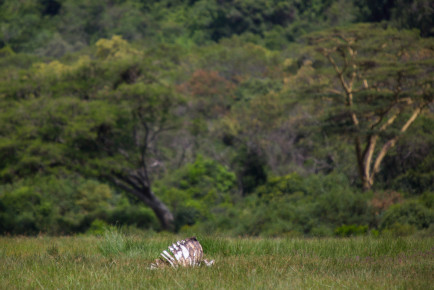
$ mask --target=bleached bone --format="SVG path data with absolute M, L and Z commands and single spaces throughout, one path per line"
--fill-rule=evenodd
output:
M 155 262 L 150 265 L 150 269 L 163 268 L 161 267 L 170 266 L 175 268 L 179 266 L 186 267 L 192 267 L 204 265 L 208 266 L 212 266 L 215 262 L 214 260 L 209 261 L 203 258 L 203 248 L 197 240 L 195 236 L 184 240 L 178 241 L 174 243 L 168 247 L 169 251 L 173 254 L 173 256 L 167 251 L 165 250 L 160 254 L 162 258 L 155 260 Z

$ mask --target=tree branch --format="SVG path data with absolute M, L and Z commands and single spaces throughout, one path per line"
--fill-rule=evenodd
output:
M 335 61 L 331 55 L 331 53 L 323 53 L 323 54 L 329 61 L 332 65 L 337 74 L 338 77 L 341 84 L 345 92 L 346 98 L 346 105 L 351 108 L 353 104 L 353 94 L 352 89 L 353 83 L 356 77 L 355 67 L 352 73 L 351 79 L 349 84 L 345 81 L 344 76 L 344 70 L 340 70 L 338 66 Z M 351 110 L 351 118 L 354 124 L 354 125 L 358 126 L 359 125 L 359 121 L 357 116 L 355 112 Z M 347 61 L 346 56 L 343 52 L 343 57 L 345 61 Z
M 370 176 L 370 171 L 372 159 L 375 149 L 378 138 L 378 134 L 376 134 L 368 136 L 368 140 L 363 154 L 363 158 L 364 166 L 363 177 L 365 178 Z
M 400 131 L 401 134 L 397 135 L 384 144 L 379 153 L 374 164 L 374 166 L 372 172 L 370 176 L 370 180 L 373 180 L 375 174 L 379 171 L 381 163 L 389 150 L 394 147 L 396 143 L 400 137 L 402 133 L 404 133 L 420 114 L 421 113 L 423 108 L 426 104 L 423 104 L 425 105 L 416 108 L 413 112 L 409 119 L 407 121 L 402 127 Z
M 125 180 L 114 177 L 110 177 L 110 179 L 116 186 L 125 191 L 133 194 L 137 197 L 142 200 L 147 204 L 149 204 L 151 201 L 148 197 L 143 194 L 142 190 L 139 189 L 132 186 L 125 182 Z
M 379 129 L 379 131 L 383 132 L 384 131 L 391 125 L 393 124 L 396 119 L 402 112 L 402 110 L 397 110 L 393 115 L 388 118 L 388 120 L 384 123 L 383 124 Z
M 350 91 L 350 89 L 347 84 L 343 76 L 343 71 L 341 71 L 336 63 L 332 57 L 331 54 L 327 54 L 325 55 L 329 61 L 332 65 L 337 74 L 341 84 L 344 89 L 346 94 L 348 94 Z

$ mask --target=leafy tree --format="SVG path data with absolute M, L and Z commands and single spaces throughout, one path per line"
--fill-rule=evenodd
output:
M 203 158 L 200 154 L 193 163 L 189 163 L 177 170 L 172 172 L 155 183 L 155 190 L 162 199 L 172 208 L 175 215 L 175 230 L 179 230 L 208 220 L 212 220 L 219 207 L 232 205 L 233 194 L 236 189 L 236 178 L 234 173 L 215 161 Z
M 358 25 L 347 28 L 336 29 L 311 35 L 307 39 L 327 61 L 331 65 L 322 74 L 331 76 L 328 84 L 323 85 L 328 92 L 324 101 L 332 103 L 335 110 L 333 116 L 329 120 L 333 128 L 337 129 L 353 139 L 357 160 L 358 171 L 364 189 L 370 189 L 385 157 L 411 125 L 427 106 L 433 102 L 433 94 L 432 61 L 434 54 L 432 47 L 432 41 L 420 39 L 416 33 L 411 31 L 400 31 L 393 29 L 384 29 L 371 25 Z
M 235 86 L 234 84 L 222 77 L 214 71 L 197 70 L 199 71 L 194 72 L 190 80 L 186 83 L 179 87 L 179 90 L 192 96 L 192 106 L 197 115 L 205 116 L 209 118 L 221 116 L 227 113 L 233 99 L 233 93 Z
M 143 57 L 142 53 L 132 48 L 126 41 L 119 37 L 114 37 L 110 40 L 100 40 L 96 45 L 96 59 L 92 61 L 85 57 L 69 64 L 54 61 L 47 64 L 35 64 L 27 75 L 28 83 L 35 84 L 18 97 L 15 91 L 8 91 L 2 101 L 4 105 L 0 111 L 0 177 L 3 182 L 12 182 L 20 178 L 40 173 L 60 175 L 73 171 L 83 175 L 111 182 L 121 189 L 135 196 L 153 209 L 161 224 L 163 229 L 171 229 L 173 225 L 173 215 L 165 205 L 152 191 L 149 164 L 158 164 L 163 159 L 157 137 L 176 126 L 174 110 L 181 103 L 171 88 L 156 81 L 153 75 L 147 74 L 147 69 L 155 75 L 158 70 L 150 65 Z
M 153 209 L 161 224 L 164 229 L 171 229 L 173 225 L 173 216 L 169 209 L 156 196 L 151 189 L 151 179 L 149 175 L 149 162 L 158 165 L 158 148 L 156 143 L 158 135 L 173 127 L 171 112 L 175 105 L 176 101 L 171 90 L 160 85 L 147 85 L 139 84 L 121 86 L 114 96 L 113 100 L 126 108 L 126 114 L 131 117 L 125 119 L 115 127 L 102 128 L 103 132 L 101 141 L 101 145 L 105 147 L 107 154 L 103 167 L 113 168 L 111 172 L 107 172 L 106 177 L 124 190 L 135 195 Z M 113 156 L 122 166 L 113 166 Z M 106 175 L 101 172 L 102 176 Z

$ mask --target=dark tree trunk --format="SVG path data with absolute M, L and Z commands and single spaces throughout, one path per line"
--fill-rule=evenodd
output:
M 156 197 L 154 193 L 148 188 L 146 194 L 141 195 L 143 196 L 138 196 L 139 198 L 153 210 L 159 220 L 161 225 L 164 230 L 173 231 L 174 229 L 174 218 L 172 213 L 162 201 Z
M 174 231 L 174 218 L 172 213 L 167 207 L 152 191 L 150 187 L 143 182 L 138 182 L 137 178 L 133 177 L 122 177 L 118 176 L 117 178 L 112 178 L 113 182 L 120 188 L 127 192 L 136 196 L 153 210 L 159 221 L 163 230 Z

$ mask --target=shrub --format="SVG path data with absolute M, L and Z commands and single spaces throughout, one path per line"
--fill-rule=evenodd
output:
M 175 217 L 175 226 L 177 231 L 186 225 L 191 226 L 198 222 L 204 222 L 214 217 L 213 209 L 223 204 L 232 204 L 233 192 L 237 189 L 235 174 L 217 162 L 203 157 L 199 155 L 193 163 L 188 164 L 155 183 L 155 191 L 171 208 Z
M 407 224 L 394 223 L 393 225 L 392 225 L 388 228 L 382 231 L 382 234 L 386 236 L 400 237 L 404 236 L 408 236 L 413 234 L 417 231 L 416 226 Z
M 108 211 L 108 216 L 106 221 L 111 224 L 128 225 L 133 225 L 139 227 L 148 229 L 151 228 L 158 228 L 158 222 L 152 210 L 144 205 L 140 205 L 130 204 L 127 200 L 123 200 L 122 204 L 115 205 L 117 206 L 109 212 Z
M 340 225 L 367 225 L 373 223 L 373 216 L 367 202 L 369 195 L 352 191 L 347 180 L 342 175 L 314 175 L 303 178 L 296 173 L 281 177 L 272 177 L 252 194 L 246 197 L 231 208 L 227 208 L 217 211 L 212 222 L 215 231 L 222 230 L 229 231 L 236 235 L 248 235 L 259 236 L 304 235 L 321 237 L 333 235 L 333 230 Z M 354 235 L 367 232 L 369 226 L 346 226 L 339 230 L 339 234 L 348 235 Z M 208 227 L 210 223 L 205 223 Z
M 93 235 L 97 235 L 99 236 L 104 234 L 106 229 L 108 228 L 108 224 L 104 221 L 99 219 L 95 219 L 91 224 L 89 228 L 86 232 L 88 234 Z
M 53 222 L 53 217 L 54 211 L 51 203 L 47 201 L 37 192 L 32 187 L 26 186 L 19 186 L 19 187 L 9 190 L 2 194 L 0 194 L 0 210 L 1 208 L 0 229 L 0 233 L 25 234 L 36 234 L 41 231 L 44 232 L 49 232 Z
M 62 178 L 38 176 L 12 184 L 0 186 L 0 234 L 22 234 L 33 235 L 43 233 L 53 235 L 89 232 L 95 234 L 100 234 L 104 224 L 111 224 L 132 225 L 144 228 L 158 228 L 158 222 L 152 210 L 141 204 L 137 205 L 130 203 L 127 198 L 114 194 L 112 190 L 108 185 L 100 183 L 94 180 L 88 180 L 75 175 L 68 178 Z
M 400 225 L 406 225 L 413 226 L 417 229 L 425 229 L 434 223 L 434 212 L 423 205 L 420 201 L 416 200 L 411 200 L 404 203 L 391 206 L 384 214 L 381 220 L 380 225 L 380 229 L 391 229 L 395 227 L 400 227 Z
M 356 236 L 366 234 L 368 230 L 368 226 L 356 225 L 343 225 L 335 229 L 334 234 L 335 232 L 335 235 L 343 237 Z

